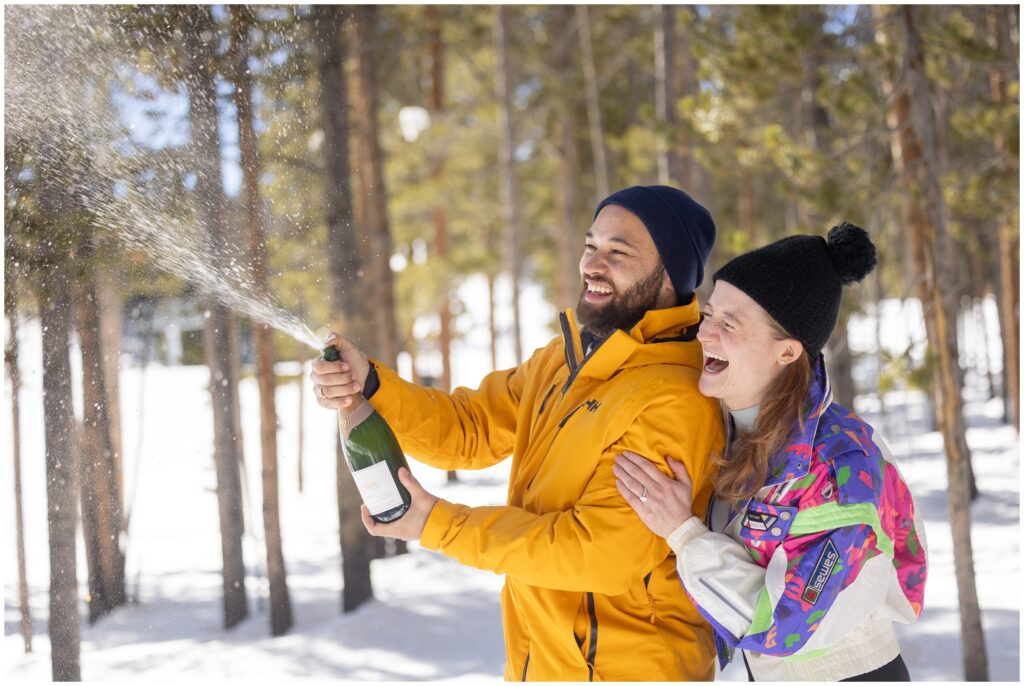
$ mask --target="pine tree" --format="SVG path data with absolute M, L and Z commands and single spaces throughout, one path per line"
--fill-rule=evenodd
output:
M 500 4 L 493 8 L 494 22 L 493 26 L 495 47 L 498 58 L 496 89 L 496 98 L 498 102 L 498 124 L 501 135 L 500 162 L 501 182 L 501 200 L 506 227 L 507 262 L 511 278 L 511 301 L 513 313 L 513 337 L 516 365 L 523 361 L 521 316 L 519 300 L 522 265 L 521 249 L 522 237 L 520 206 L 514 151 L 516 144 L 511 92 L 513 87 L 509 48 L 509 24 L 506 8 Z
M 275 359 L 273 340 L 269 325 L 253 321 L 252 326 L 256 361 L 256 374 L 260 400 L 260 437 L 262 464 L 262 508 L 269 588 L 271 635 L 278 636 L 286 634 L 293 622 L 282 543 L 278 489 L 278 458 Z M 249 10 L 240 6 L 230 6 L 232 51 L 230 60 L 239 133 L 239 144 L 246 212 L 246 235 L 247 253 L 255 288 L 265 293 L 268 289 L 266 244 L 259 179 L 260 165 L 252 99 L 252 81 L 249 68 L 249 36 L 255 19 Z
M 205 305 L 209 315 L 205 320 L 204 339 L 205 358 L 210 369 L 210 390 L 214 415 L 214 448 L 223 560 L 224 624 L 226 628 L 233 627 L 248 616 L 242 538 L 244 532 L 240 450 L 241 442 L 238 433 L 237 381 L 228 309 L 213 297 L 207 297 Z M 189 116 L 196 162 L 196 201 L 198 213 L 206 230 L 211 248 L 215 255 L 223 255 L 227 247 L 226 228 L 224 224 L 224 196 L 220 168 L 219 125 L 215 82 L 214 42 L 217 37 L 209 7 L 195 6 L 186 15 L 182 28 L 186 47 L 191 58 L 186 79 L 190 102 Z
M 28 592 L 24 535 L 24 512 L 22 496 L 20 389 L 21 383 L 19 364 L 19 299 L 16 275 L 22 276 L 15 234 L 18 221 L 16 204 L 8 202 L 5 208 L 5 226 L 4 313 L 8 326 L 4 355 L 5 370 L 8 377 L 11 397 L 11 435 L 14 476 L 15 531 L 17 555 L 20 628 L 25 652 L 29 654 L 32 650 L 33 627 Z M 8 174 L 5 185 L 8 198 L 16 195 L 12 174 L 17 165 L 12 161 L 14 147 L 8 139 L 9 148 L 4 152 Z
M 67 295 L 74 236 L 64 217 L 73 216 L 70 199 L 63 193 L 60 182 L 53 171 L 44 167 L 36 170 L 43 179 L 38 200 L 40 218 L 35 229 L 44 240 L 37 241 L 36 269 L 43 351 L 43 405 L 45 436 L 50 578 L 50 605 L 48 619 L 51 654 L 52 680 L 57 681 L 81 681 L 76 548 L 76 531 L 78 515 L 78 462 L 75 447 L 75 421 L 73 416 L 70 354 L 71 302 Z
M 360 343 L 368 339 L 368 327 L 362 316 L 361 301 L 365 298 L 359 253 L 352 216 L 349 158 L 348 88 L 344 68 L 347 46 L 344 41 L 344 9 L 337 6 L 315 5 L 310 18 L 313 23 L 322 116 L 323 146 L 326 180 L 323 186 L 333 317 L 342 324 L 342 333 Z M 343 612 L 351 612 L 374 596 L 369 566 L 375 546 L 362 524 L 360 513 L 360 497 L 338 440 L 336 444 L 336 466 L 338 477 L 338 503 L 343 582 L 342 606 Z
M 925 263 L 925 287 L 929 296 L 925 304 L 925 317 L 932 319 L 929 344 L 936 356 L 939 427 L 943 435 L 947 460 L 948 491 L 947 505 L 954 542 L 954 558 L 959 595 L 965 678 L 969 680 L 988 680 L 988 666 L 976 589 L 971 536 L 967 466 L 970 459 L 962 406 L 962 389 L 958 370 L 957 315 L 959 308 L 959 293 L 938 285 L 953 280 L 952 245 L 947 228 L 946 205 L 941 193 L 938 175 L 937 146 L 925 59 L 919 24 L 921 17 L 917 9 L 907 6 L 899 11 L 905 42 L 903 64 L 909 108 L 909 123 L 918 142 L 922 159 L 913 167 L 915 192 L 923 200 L 925 233 L 922 238 Z
M 106 368 L 102 340 L 101 310 L 98 295 L 96 257 L 92 243 L 95 238 L 92 231 L 82 225 L 76 254 L 80 267 L 75 273 L 77 325 L 82 356 L 83 422 L 79 454 L 82 516 L 89 581 L 89 622 L 93 623 L 126 602 L 125 575 L 125 558 L 121 548 L 122 504 L 109 411 Z

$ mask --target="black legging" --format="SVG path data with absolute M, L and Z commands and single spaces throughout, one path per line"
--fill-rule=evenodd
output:
M 841 680 L 843 681 L 870 682 L 890 682 L 911 681 L 909 673 L 901 655 L 897 655 L 897 657 L 890 662 L 880 667 L 860 675 Z M 748 676 L 750 683 L 755 681 L 744 654 L 744 662 Z

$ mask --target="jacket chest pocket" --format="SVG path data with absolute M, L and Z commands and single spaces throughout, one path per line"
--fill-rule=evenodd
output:
M 777 543 L 782 541 L 786 538 L 798 510 L 798 507 L 788 507 L 751 500 L 741 518 L 740 525 L 743 538 L 756 547 L 762 543 Z
M 524 490 L 529 494 L 535 486 L 541 486 L 546 481 L 552 480 L 559 485 L 558 493 L 569 493 L 568 485 L 577 479 L 590 473 L 586 464 L 580 462 L 598 458 L 603 448 L 603 433 L 595 423 L 594 413 L 601 405 L 600 401 L 590 400 L 568 405 L 568 410 L 558 409 L 561 417 L 546 437 L 539 439 L 544 446 L 541 451 L 530 458 L 528 467 L 532 472 Z M 587 481 L 581 481 L 581 488 Z

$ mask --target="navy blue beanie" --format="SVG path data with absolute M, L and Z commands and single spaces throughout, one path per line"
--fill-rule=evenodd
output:
M 639 218 L 649 231 L 676 292 L 679 304 L 688 302 L 696 288 L 701 284 L 704 276 L 704 265 L 715 242 L 716 228 L 709 211 L 680 189 L 659 185 L 649 186 L 634 186 L 615 192 L 599 203 L 595 211 L 595 218 L 606 205 L 614 204 L 627 209 Z

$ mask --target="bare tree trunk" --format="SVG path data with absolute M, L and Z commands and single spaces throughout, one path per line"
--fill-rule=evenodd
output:
M 821 78 L 822 53 L 826 48 L 826 15 L 820 7 L 808 6 L 801 16 L 801 29 L 813 37 L 802 58 L 802 72 L 798 114 L 798 128 L 808 149 L 822 156 L 827 155 L 830 126 L 827 112 L 818 100 Z M 837 326 L 827 345 L 829 376 L 835 398 L 842 405 L 853 410 L 856 392 L 853 376 L 853 355 L 848 342 L 847 328 L 851 312 L 848 305 L 840 310 Z M 799 202 L 798 213 L 801 222 L 808 226 L 818 226 L 823 220 L 820 213 L 812 203 Z
M 377 43 L 377 6 L 355 4 L 351 23 L 353 74 L 351 97 L 358 168 L 359 191 L 354 196 L 361 201 L 362 212 L 357 214 L 363 252 L 361 257 L 368 276 L 368 297 L 363 302 L 363 317 L 373 338 L 374 356 L 392 369 L 397 366 L 399 337 L 396 318 L 393 276 L 390 264 L 393 247 L 387 208 L 387 193 L 384 177 L 384 163 L 379 134 L 377 85 L 375 73 L 374 50 Z M 406 552 L 405 542 L 392 539 L 373 538 L 379 553 L 374 557 L 383 557 L 390 546 L 400 553 Z
M 77 461 L 74 443 L 76 427 L 73 411 L 70 355 L 71 301 L 67 296 L 66 278 L 71 267 L 72 242 L 56 220 L 67 212 L 56 181 L 46 177 L 44 172 L 44 187 L 40 194 L 40 208 L 45 221 L 54 223 L 44 226 L 49 240 L 39 241 L 39 305 L 42 334 L 43 400 L 50 576 L 48 625 L 51 648 L 52 681 L 80 681 L 80 622 L 77 605 L 78 598 L 76 540 L 78 513 L 78 496 Z
M 266 551 L 271 633 L 274 637 L 284 635 L 294 623 L 283 554 L 279 501 L 276 391 L 275 356 L 271 327 L 254 321 L 252 327 L 260 408 L 260 436 L 262 467 L 262 511 Z M 248 69 L 249 45 L 248 34 L 253 20 L 249 11 L 235 4 L 230 9 L 232 27 L 234 96 L 239 130 L 240 161 L 246 216 L 246 237 L 248 260 L 251 267 L 254 287 L 261 292 L 268 292 L 266 241 L 262 213 L 262 201 L 259 185 L 259 170 L 260 166 L 252 100 L 252 85 Z
M 699 202 L 707 207 L 714 207 L 714 193 L 709 173 L 699 161 L 696 153 L 701 140 L 688 125 L 684 129 L 681 125 L 677 143 L 680 147 L 678 155 L 682 166 L 680 182 L 684 184 L 683 188 Z M 679 96 L 696 98 L 699 93 L 698 63 L 693 51 L 693 35 L 695 25 L 702 21 L 696 6 L 686 6 L 682 11 L 684 28 L 678 33 L 677 52 L 679 56 L 678 68 L 675 73 L 678 84 L 675 91 Z M 705 303 L 713 287 L 712 279 L 706 278 L 697 288 L 698 299 Z M 717 250 L 712 250 L 706 263 L 704 273 L 709 276 L 715 272 L 715 266 L 722 260 Z
M 948 510 L 954 545 L 954 558 L 959 596 L 965 679 L 973 681 L 988 680 L 988 667 L 980 610 L 976 592 L 971 533 L 970 501 L 966 472 L 970 457 L 962 408 L 962 389 L 959 384 L 957 339 L 955 335 L 959 298 L 957 289 L 940 288 L 939 283 L 949 284 L 955 281 L 951 240 L 946 227 L 946 209 L 939 182 L 934 121 L 925 66 L 924 49 L 918 27 L 921 11 L 911 6 L 902 6 L 900 11 L 906 42 L 904 65 L 911 115 L 911 125 L 920 145 L 922 162 L 915 167 L 918 192 L 923 201 L 930 229 L 925 235 L 926 279 L 933 306 L 925 312 L 936 319 L 933 329 L 939 338 L 931 343 L 937 355 L 939 417 L 946 450 L 949 487 L 947 494 Z
M 74 420 L 71 403 L 71 372 L 69 355 L 70 307 L 58 274 L 52 271 L 43 277 L 47 281 L 41 311 L 43 358 L 43 394 L 47 474 L 48 527 L 50 546 L 50 607 L 48 623 L 51 646 L 52 677 L 54 681 L 80 681 L 80 629 L 77 601 L 78 596 L 76 555 L 77 497 L 76 461 L 73 449 Z
M 996 398 L 996 387 L 995 378 L 992 368 L 992 361 L 989 351 L 989 329 L 987 319 L 984 312 L 985 295 L 983 294 L 976 299 L 972 310 L 978 332 L 979 344 L 979 355 L 978 359 L 979 373 L 984 369 L 984 375 L 988 392 L 988 400 Z
M 217 478 L 217 492 L 221 530 L 223 566 L 224 628 L 233 627 L 248 616 L 242 538 L 244 532 L 242 486 L 239 470 L 239 438 L 236 428 L 236 388 L 232 389 L 232 349 L 230 315 L 228 309 L 211 296 L 206 296 L 206 304 L 209 314 L 204 326 L 204 352 L 210 371 L 209 387 L 214 415 L 214 456 Z M 197 6 L 191 9 L 186 26 L 185 40 L 191 63 L 186 81 L 190 103 L 189 118 L 196 158 L 196 202 L 198 213 L 205 226 L 212 249 L 219 255 L 225 245 L 225 229 L 223 221 L 223 190 L 221 173 L 217 102 L 213 59 L 215 34 L 209 7 Z
M 354 62 L 351 99 L 359 179 L 362 192 L 358 194 L 365 210 L 359 223 L 364 240 L 364 264 L 371 292 L 365 303 L 364 319 L 377 338 L 373 343 L 375 357 L 392 368 L 397 364 L 398 346 L 398 329 L 395 317 L 395 297 L 390 261 L 393 251 L 387 207 L 387 191 L 384 179 L 384 162 L 378 123 L 378 100 L 375 61 L 377 46 L 377 7 L 372 5 L 354 5 L 352 26 L 352 58 Z
M 755 193 L 753 183 L 753 174 L 748 167 L 740 163 L 738 171 L 739 175 L 738 182 L 739 193 L 737 200 L 740 230 L 748 236 L 748 245 L 752 248 L 760 247 L 757 226 L 755 204 Z
M 431 122 L 440 123 L 444 116 L 444 43 L 441 37 L 441 14 L 437 5 L 428 5 L 423 9 L 426 13 L 427 37 L 427 47 L 430 57 L 430 92 L 429 105 Z M 438 326 L 437 346 L 441 354 L 441 377 L 436 386 L 446 393 L 452 393 L 452 311 L 450 287 L 445 276 L 441 288 L 440 301 L 437 311 Z M 447 211 L 442 201 L 434 207 L 434 253 L 443 265 L 449 255 L 451 244 L 447 222 Z M 433 154 L 430 169 L 430 176 L 434 186 L 435 198 L 444 199 L 444 152 L 438 147 Z M 446 473 L 447 482 L 453 483 L 459 480 L 459 475 L 453 468 Z
M 435 5 L 425 6 L 425 20 L 430 67 L 430 83 L 428 105 L 432 122 L 438 125 L 444 118 L 444 45 L 442 35 L 442 22 L 439 8 Z M 444 205 L 444 153 L 442 148 L 436 147 L 433 152 L 430 172 L 436 197 L 441 200 L 433 209 L 434 239 L 435 254 L 441 261 L 443 268 L 447 270 L 446 261 L 450 251 L 447 211 Z M 438 344 L 442 362 L 442 372 L 437 386 L 445 393 L 451 392 L 451 367 L 452 321 L 448 283 L 445 277 L 438 310 L 439 322 Z M 458 482 L 457 471 L 447 470 L 447 483 Z
M 117 489 L 118 483 L 108 411 L 105 372 L 101 336 L 101 317 L 95 282 L 95 255 L 90 244 L 90 238 L 84 231 L 77 255 L 81 267 L 79 288 L 75 291 L 78 329 L 82 358 L 83 416 L 82 449 L 79 456 L 82 526 L 87 553 L 89 593 L 89 622 L 93 623 L 126 602 L 125 581 L 125 559 L 120 546 L 120 537 L 122 530 L 122 498 Z
M 12 452 L 14 471 L 15 514 L 20 628 L 26 654 L 32 652 L 32 642 L 33 628 L 27 583 L 21 472 L 21 445 L 19 392 L 21 384 L 20 377 L 18 347 L 18 315 L 15 280 L 13 276 L 13 270 L 8 267 L 5 271 L 5 292 L 4 296 L 5 316 L 8 322 L 8 339 L 5 346 L 5 368 L 9 377 L 12 408 Z M 8 246 L 7 254 L 10 258 L 11 250 Z M 12 234 L 8 232 L 8 239 Z
M 1020 424 L 1019 267 L 1019 239 L 1016 234 L 1011 216 L 1004 214 L 998 220 L 999 287 L 1000 321 L 1005 363 L 1003 373 L 1005 396 L 1008 401 L 1006 414 L 1019 432 Z M 1019 80 L 1019 75 L 1009 73 L 1008 65 L 1014 65 L 1014 53 L 1009 32 L 1011 11 L 1009 7 L 991 5 L 985 9 L 991 41 L 996 47 L 1001 59 L 993 64 L 989 73 L 990 90 L 997 106 L 1006 107 L 1009 101 L 1007 89 L 1008 81 Z M 1001 172 L 1015 178 L 1018 172 L 1014 157 L 1010 153 L 1004 130 L 996 126 L 994 144 Z
M 597 202 L 610 195 L 610 182 L 601 115 L 597 74 L 593 51 L 588 5 L 577 5 L 576 9 L 581 50 L 581 59 L 584 77 L 585 93 L 594 163 L 597 197 Z
M 671 5 L 655 5 L 653 9 L 654 13 L 654 61 L 655 83 L 655 109 L 657 134 L 657 153 L 658 183 L 665 185 L 681 182 L 680 164 L 676 153 L 678 148 L 672 142 L 678 127 L 675 110 L 678 94 L 675 88 L 677 82 L 674 77 L 675 65 L 674 47 L 675 39 L 676 6 Z
M 495 274 L 489 271 L 487 275 L 488 301 L 488 318 L 491 364 L 492 371 L 498 369 L 497 354 L 497 330 L 495 310 L 496 306 L 495 284 L 496 280 Z
M 827 364 L 829 372 L 829 380 L 835 401 L 846 408 L 853 410 L 856 393 L 852 376 L 853 356 L 848 343 L 847 328 L 850 313 L 845 308 L 841 308 L 837 325 L 827 344 Z
M 96 287 L 99 300 L 101 347 L 103 353 L 104 375 L 106 391 L 107 416 L 113 453 L 113 461 L 116 480 L 116 490 L 121 500 L 120 507 L 124 513 L 125 493 L 123 479 L 123 458 L 121 420 L 120 385 L 119 381 L 122 332 L 122 298 L 116 287 L 114 280 L 117 276 L 108 271 L 97 274 Z M 122 529 L 127 530 L 126 523 L 122 517 Z
M 886 115 L 891 157 L 898 176 L 900 191 L 902 223 L 908 229 L 903 232 L 906 250 L 906 273 L 911 275 L 910 284 L 924 311 L 932 306 L 925 276 L 927 269 L 925 254 L 924 237 L 928 231 L 926 217 L 913 180 L 914 169 L 920 163 L 921 151 L 910 121 L 910 102 L 905 86 L 898 87 L 890 73 L 882 75 L 882 85 L 889 105 Z M 876 22 L 880 27 L 876 33 L 876 40 L 882 46 L 895 50 L 896 40 L 889 34 L 893 31 L 892 20 L 877 6 L 873 6 Z M 938 385 L 932 384 L 931 391 L 928 395 L 931 413 L 934 419 L 932 426 L 938 426 L 936 412 L 939 402 L 937 397 Z M 925 316 L 926 337 L 930 341 L 937 341 L 938 335 L 934 330 L 935 317 Z M 896 54 L 891 54 L 887 58 L 895 64 Z
M 818 94 L 821 84 L 821 66 L 823 58 L 822 52 L 827 49 L 826 28 L 827 16 L 819 6 L 808 6 L 802 16 L 805 31 L 813 32 L 815 39 L 809 49 L 805 50 L 802 60 L 802 76 L 799 102 L 800 120 L 800 127 L 805 145 L 811 150 L 822 155 L 827 153 L 827 139 L 830 127 L 828 113 L 818 100 Z M 821 215 L 812 204 L 801 203 L 801 219 L 806 225 L 816 226 L 823 221 Z
M 227 388 L 230 392 L 230 398 L 235 447 L 240 473 L 244 507 L 243 511 L 245 515 L 243 519 L 251 535 L 255 530 L 252 521 L 252 502 L 249 491 L 249 484 L 244 453 L 244 439 L 241 421 L 241 404 L 239 387 L 241 380 L 242 336 L 243 330 L 239 315 L 230 309 L 226 309 L 228 333 L 227 337 L 228 381 Z M 225 245 L 244 245 L 245 236 L 235 225 L 225 223 L 224 227 Z
M 578 266 L 580 251 L 580 229 L 576 220 L 578 214 L 576 181 L 578 174 L 578 163 L 576 149 L 574 125 L 571 113 L 559 112 L 555 122 L 558 173 L 554 190 L 557 220 L 556 231 L 556 247 L 557 253 L 556 276 L 557 308 L 562 309 L 574 306 L 579 296 L 579 285 Z
M 683 11 L 684 29 L 677 34 L 676 50 L 678 61 L 674 76 L 677 83 L 674 90 L 678 97 L 696 97 L 699 91 L 698 64 L 693 52 L 691 35 L 694 25 L 701 21 L 695 6 L 686 6 Z M 707 172 L 697 160 L 695 154 L 696 138 L 688 125 L 684 130 L 681 126 L 677 140 L 679 150 L 677 156 L 681 165 L 679 181 L 687 192 L 704 205 L 710 207 L 712 198 Z M 706 268 L 705 273 L 713 273 Z
M 442 22 L 438 5 L 429 5 L 424 8 L 429 64 L 429 78 L 430 82 L 428 104 L 432 123 L 440 123 L 444 116 L 444 45 L 442 35 Z M 450 247 L 447 212 L 443 202 L 444 174 L 444 152 L 439 147 L 434 150 L 430 164 L 430 173 L 436 197 L 440 200 L 432 210 L 434 233 L 434 253 L 443 263 L 448 258 Z M 446 393 L 451 391 L 451 315 L 448 288 L 444 285 L 438 311 L 440 329 L 438 343 L 442 361 L 442 371 L 437 387 Z
M 366 293 L 359 275 L 361 267 L 352 216 L 349 156 L 348 90 L 344 68 L 346 48 L 343 38 L 344 7 L 330 5 L 314 5 L 312 15 L 317 56 L 326 176 L 323 186 L 333 318 L 341 323 L 341 332 L 361 345 L 368 339 L 366 323 L 362 320 L 360 303 Z M 335 440 L 340 543 L 342 550 L 342 573 L 343 577 L 342 610 L 350 613 L 374 596 L 369 565 L 375 546 L 362 524 L 360 514 L 361 499 L 344 457 L 340 440 Z
M 885 392 L 882 383 L 885 355 L 882 344 L 883 337 L 882 328 L 882 307 L 883 293 L 881 273 L 882 269 L 875 269 L 872 278 L 874 307 L 875 305 L 874 335 L 876 351 L 876 363 L 877 373 L 875 386 L 877 390 L 879 406 L 879 413 L 882 423 L 881 430 L 883 435 L 889 435 L 885 398 Z
M 506 11 L 504 5 L 495 5 L 493 30 L 495 47 L 498 55 L 497 76 L 497 89 L 499 128 L 501 132 L 501 147 L 499 163 L 501 174 L 501 195 L 507 234 L 507 256 L 511 277 L 513 320 L 513 336 L 516 365 L 520 364 L 523 359 L 519 298 L 521 266 L 521 232 L 519 206 L 514 155 L 515 137 L 512 115 L 511 92 L 512 88 Z
M 554 184 L 554 196 L 557 220 L 555 229 L 557 257 L 555 272 L 557 307 L 561 309 L 572 307 L 578 299 L 578 264 L 580 252 L 580 227 L 576 224 L 579 218 L 578 187 L 579 168 L 574 100 L 574 89 L 563 87 L 554 91 L 554 143 L 557 175 Z M 570 84 L 576 68 L 573 58 L 574 53 L 571 35 L 567 34 L 557 42 L 552 54 L 552 81 L 557 84 Z M 552 8 L 551 18 L 553 35 L 564 34 L 575 18 L 573 6 L 560 5 Z

